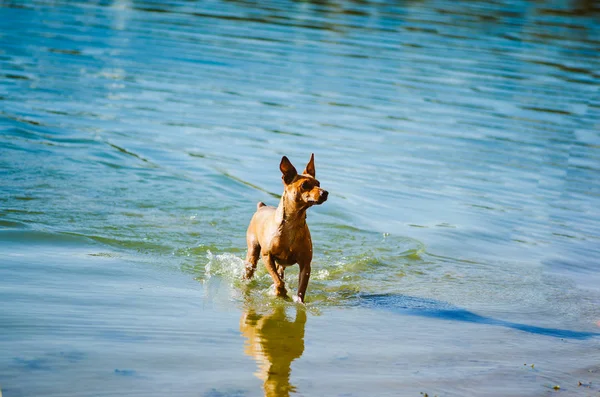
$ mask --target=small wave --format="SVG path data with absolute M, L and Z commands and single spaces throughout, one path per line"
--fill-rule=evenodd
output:
M 18 222 L 7 220 L 0 220 L 0 229 L 25 229 L 27 226 L 25 224 Z
M 82 246 L 88 244 L 88 242 L 84 237 L 63 233 L 55 233 L 46 231 L 32 230 L 28 230 L 23 228 L 19 228 L 22 224 L 15 222 L 8 222 L 7 229 L 0 229 L 0 241 L 6 242 L 17 243 L 27 245 L 33 244 L 37 245 L 60 246 Z

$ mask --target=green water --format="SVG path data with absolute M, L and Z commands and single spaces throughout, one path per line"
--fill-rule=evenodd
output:
M 596 395 L 600 381 L 600 193 L 599 10 L 594 2 L 427 2 L 181 1 L 120 1 L 0 1 L 0 389 L 3 396 L 189 395 L 194 396 L 469 396 Z M 241 282 L 246 228 L 259 200 L 275 206 L 282 191 L 279 161 L 284 154 L 300 169 L 314 152 L 317 175 L 330 199 L 307 214 L 315 252 L 305 307 L 272 296 L 271 279 L 261 264 L 253 282 Z M 289 290 L 296 292 L 297 267 L 285 272 Z

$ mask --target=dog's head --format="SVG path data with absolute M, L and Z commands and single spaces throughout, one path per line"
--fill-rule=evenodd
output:
M 283 156 L 280 165 L 280 169 L 282 173 L 282 179 L 284 183 L 284 192 L 288 197 L 292 197 L 294 201 L 302 207 L 309 207 L 316 204 L 321 204 L 327 200 L 328 192 L 320 188 L 320 183 L 315 176 L 314 154 L 311 154 L 311 158 L 302 174 L 298 174 L 295 168 L 286 156 Z

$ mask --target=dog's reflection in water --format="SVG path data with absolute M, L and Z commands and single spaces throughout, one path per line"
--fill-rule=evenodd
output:
M 258 313 L 253 309 L 246 309 L 240 321 L 240 331 L 247 339 L 245 346 L 245 353 L 253 357 L 258 365 L 258 371 L 254 374 L 264 382 L 265 397 L 287 396 L 297 388 L 290 383 L 291 365 L 292 361 L 300 357 L 304 350 L 304 341 L 305 325 L 307 317 L 305 309 L 300 306 L 295 307 L 296 313 L 295 318 L 292 322 L 286 315 L 286 308 L 282 305 L 270 308 L 268 313 Z

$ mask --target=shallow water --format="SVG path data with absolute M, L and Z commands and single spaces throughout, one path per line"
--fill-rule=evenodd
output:
M 416 2 L 184 1 L 0 1 L 0 388 L 3 396 L 58 395 L 349 395 L 528 396 L 560 392 L 586 396 L 600 393 L 600 193 L 599 10 L 593 2 Z M 253 282 L 241 283 L 246 227 L 258 200 L 276 205 L 282 190 L 278 165 L 283 154 L 301 169 L 314 151 L 318 178 L 330 194 L 328 202 L 308 211 L 315 255 L 306 308 L 272 297 L 270 278 L 261 265 Z M 285 280 L 295 292 L 297 269 L 288 270 Z

